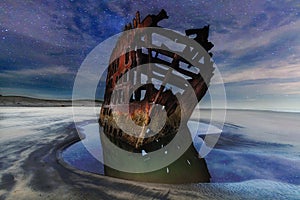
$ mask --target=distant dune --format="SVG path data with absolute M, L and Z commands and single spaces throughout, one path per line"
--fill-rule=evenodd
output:
M 41 99 L 28 97 L 16 96 L 0 96 L 0 106 L 3 107 L 58 107 L 77 106 L 93 106 L 95 102 L 95 106 L 100 106 L 102 102 L 103 101 L 97 100 L 76 100 L 72 102 L 72 100 L 61 100 Z

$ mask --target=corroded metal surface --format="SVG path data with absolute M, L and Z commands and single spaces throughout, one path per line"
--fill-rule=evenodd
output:
M 145 149 L 147 145 L 158 139 L 168 138 L 165 142 L 172 138 L 172 135 L 176 134 L 176 130 L 180 121 L 180 107 L 176 97 L 169 88 L 162 85 L 158 88 L 151 83 L 146 84 L 134 91 L 132 91 L 134 84 L 140 83 L 142 78 L 150 79 L 155 78 L 167 84 L 169 79 L 174 79 L 174 74 L 159 67 L 152 69 L 151 77 L 142 77 L 142 73 L 126 73 L 137 66 L 153 62 L 169 66 L 187 77 L 188 81 L 195 91 L 198 101 L 204 96 L 207 90 L 210 79 L 213 74 L 213 67 L 204 69 L 206 77 L 202 77 L 202 73 L 193 73 L 189 68 L 194 67 L 188 61 L 174 53 L 159 49 L 152 49 L 148 48 L 144 52 L 141 48 L 124 54 L 120 53 L 125 47 L 130 46 L 134 42 L 133 38 L 122 38 L 118 41 L 111 57 L 116 59 L 112 60 L 109 66 L 107 75 L 105 96 L 100 115 L 100 120 L 101 124 L 104 128 L 104 133 L 110 138 L 127 144 L 134 149 Z M 166 110 L 168 118 L 165 127 L 156 135 L 152 137 L 147 137 L 140 139 L 124 132 L 117 126 L 112 115 L 112 107 L 122 105 L 129 106 L 130 117 L 140 126 L 147 125 L 150 119 L 150 113 L 154 116 L 156 115 L 150 112 L 153 103 L 162 105 Z M 140 21 L 140 15 L 138 11 L 133 21 L 133 26 L 129 24 L 125 26 L 125 30 L 136 28 L 149 27 L 157 26 L 158 21 L 169 18 L 163 9 L 158 15 L 149 15 L 142 21 Z M 206 26 L 203 28 L 186 30 L 186 35 L 197 35 L 194 39 L 208 51 L 213 47 L 213 44 L 207 40 L 210 27 Z M 195 106 L 193 105 L 186 114 L 185 119 L 189 117 Z M 111 99 L 113 90 L 118 90 L 117 94 L 114 99 Z M 185 85 L 181 85 L 179 80 L 177 86 L 184 91 Z M 176 79 L 182 79 L 182 77 L 177 76 Z M 171 58 L 167 61 L 165 57 Z M 122 54 L 120 57 L 114 56 Z M 182 63 L 186 67 L 181 67 Z M 129 102 L 124 101 L 128 98 Z M 132 92 L 134 94 L 129 97 Z
M 103 103 L 100 114 L 99 122 L 103 129 L 104 134 L 116 145 L 121 148 L 131 152 L 154 151 L 161 148 L 169 143 L 177 133 L 180 123 L 186 123 L 190 117 L 195 107 L 205 94 L 214 71 L 213 64 L 209 59 L 204 62 L 206 63 L 194 65 L 167 47 L 163 48 L 155 48 L 151 36 L 143 35 L 143 27 L 157 27 L 160 21 L 168 18 L 166 11 L 162 10 L 158 15 L 148 15 L 141 21 L 139 12 L 137 12 L 132 24 L 127 24 L 124 29 L 127 30 L 137 29 L 143 37 L 139 38 L 144 42 L 153 46 L 153 48 L 144 47 L 128 50 L 125 48 L 134 46 L 137 38 L 136 34 L 124 34 L 118 41 L 111 55 L 110 62 L 107 73 L 105 94 Z M 187 160 L 195 160 L 192 168 L 195 172 L 188 181 L 174 181 L 177 182 L 184 182 L 209 181 L 209 174 L 204 159 L 198 159 L 197 153 L 192 144 L 183 155 L 175 162 L 170 165 L 178 169 L 178 173 L 182 170 L 181 168 L 186 165 Z M 186 36 L 196 36 L 192 38 L 202 46 L 211 57 L 212 55 L 209 51 L 214 45 L 208 41 L 209 25 L 199 29 L 192 29 L 186 30 Z M 185 81 L 187 81 L 192 88 L 196 96 L 197 102 L 191 104 L 181 105 L 178 100 L 178 95 L 187 96 L 190 91 L 186 91 L 186 86 Z M 166 111 L 166 120 L 161 130 L 157 133 L 153 134 L 155 127 L 147 129 L 145 127 L 151 122 L 152 126 L 158 126 L 160 118 L 157 111 L 154 106 L 158 104 Z M 136 133 L 128 127 L 126 132 L 118 126 L 118 121 L 122 118 L 129 118 L 142 129 Z M 135 179 L 136 175 L 125 173 L 121 174 L 114 169 L 107 167 L 105 172 L 130 179 Z M 148 174 L 139 175 L 139 177 L 152 177 L 152 181 L 156 181 L 154 174 L 159 174 L 160 178 L 164 177 L 160 171 L 156 171 Z M 171 88 L 165 86 L 170 83 L 180 92 L 174 93 Z M 138 66 L 145 66 L 147 74 L 142 70 L 138 70 Z M 162 84 L 158 86 L 150 81 L 155 79 Z M 187 45 L 183 51 L 190 51 L 190 47 Z M 191 139 L 188 131 L 185 136 L 191 141 Z M 179 179 L 186 175 L 186 172 L 176 178 Z M 141 84 L 141 87 L 136 88 L 136 84 Z M 149 65 L 154 62 L 158 65 Z M 127 108 L 128 112 L 121 111 Z M 168 66 L 168 69 L 162 66 Z

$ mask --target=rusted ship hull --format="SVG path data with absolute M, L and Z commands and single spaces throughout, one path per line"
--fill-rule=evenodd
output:
M 177 78 L 169 70 L 158 67 L 151 68 L 151 76 L 147 73 L 146 82 L 147 83 L 136 89 L 134 84 L 141 83 L 144 74 L 138 70 L 134 73 L 130 73 L 131 70 L 139 66 L 151 63 L 157 63 L 166 65 L 177 71 L 187 77 L 189 77 L 187 81 L 193 87 L 198 103 L 205 94 L 214 69 L 212 65 L 205 69 L 205 77 L 199 73 L 195 74 L 180 67 L 180 63 L 184 63 L 186 66 L 191 67 L 191 63 L 174 53 L 159 49 L 146 48 L 146 52 L 141 49 L 132 50 L 126 53 L 122 53 L 124 47 L 132 45 L 133 41 L 127 35 L 126 39 L 121 37 L 112 53 L 106 81 L 106 89 L 104 98 L 104 102 L 101 108 L 99 122 L 102 128 L 101 137 L 106 137 L 113 143 L 124 150 L 138 153 L 143 151 L 152 152 L 157 150 L 169 144 L 175 136 L 181 123 L 186 123 L 193 111 L 196 104 L 187 105 L 186 108 L 182 108 L 176 96 L 171 89 L 164 87 L 169 78 Z M 182 156 L 168 166 L 172 171 L 166 172 L 166 168 L 145 173 L 128 173 L 119 171 L 108 166 L 104 167 L 107 175 L 128 179 L 155 182 L 209 182 L 209 173 L 204 159 L 200 158 L 195 148 L 191 145 L 183 154 Z M 158 124 L 160 118 L 153 105 L 159 103 L 166 112 L 166 120 L 164 125 L 158 133 L 154 134 L 142 128 L 141 131 L 135 134 L 129 134 L 119 127 L 120 119 L 130 119 L 137 125 L 141 127 L 147 126 L 151 121 L 153 125 Z M 148 15 L 141 23 L 139 14 L 138 12 L 133 21 L 133 26 L 129 24 L 125 26 L 125 30 L 147 27 L 156 27 L 160 20 L 168 18 L 167 13 L 163 10 L 157 15 Z M 212 43 L 208 42 L 208 26 L 201 29 L 187 30 L 185 35 L 196 34 L 194 40 L 201 44 L 207 52 L 213 47 Z M 120 157 L 103 144 L 104 154 L 104 161 L 110 159 L 123 159 L 126 163 L 126 158 Z M 159 87 L 147 82 L 153 78 L 155 78 L 165 83 Z M 192 139 L 189 132 L 186 130 L 186 138 L 192 143 Z M 158 55 L 170 58 L 170 61 L 161 59 Z M 185 110 L 185 116 L 182 116 L 181 108 Z M 180 89 L 184 90 L 184 86 L 178 85 Z M 127 112 L 122 112 L 123 109 L 129 108 Z

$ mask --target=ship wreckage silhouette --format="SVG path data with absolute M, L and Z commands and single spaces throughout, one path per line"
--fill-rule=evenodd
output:
M 207 92 L 210 81 L 213 75 L 214 68 L 211 59 L 193 64 L 168 47 L 157 46 L 151 37 L 143 35 L 143 28 L 148 27 L 158 27 L 158 22 L 164 19 L 169 19 L 165 10 L 162 10 L 158 15 L 148 15 L 141 21 L 139 12 L 137 12 L 132 24 L 126 25 L 124 35 L 119 38 L 111 55 L 110 62 L 107 73 L 105 94 L 103 104 L 101 108 L 99 122 L 101 129 L 100 136 L 108 138 L 110 142 L 120 148 L 129 152 L 145 154 L 156 151 L 163 148 L 169 144 L 177 134 L 183 134 L 183 138 L 191 143 L 187 149 L 173 162 L 159 169 L 143 173 L 135 173 L 118 170 L 105 164 L 105 174 L 111 176 L 133 180 L 169 183 L 202 182 L 210 182 L 210 175 L 205 160 L 201 158 L 192 143 L 192 139 L 188 129 L 182 133 L 178 133 L 179 126 L 183 123 L 185 126 L 197 104 Z M 207 55 L 212 56 L 209 51 L 214 45 L 208 41 L 209 25 L 202 28 L 185 30 L 185 37 L 201 45 Z M 125 163 L 127 159 L 111 151 L 107 145 L 103 144 L 104 160 L 104 165 L 107 160 L 121 160 Z M 137 39 L 136 35 L 126 35 L 125 32 L 132 29 L 139 30 L 139 39 L 145 43 L 150 44 L 151 48 L 149 46 L 141 47 L 123 52 L 129 46 L 134 46 Z M 184 96 L 188 96 L 190 91 L 186 91 L 187 86 L 186 81 L 191 86 L 196 97 L 196 102 L 186 102 L 180 103 L 177 97 Z M 158 110 L 154 105 L 160 105 L 160 110 L 164 110 L 166 114 L 163 126 L 159 128 L 158 132 L 154 131 L 160 123 L 161 119 Z M 125 122 L 122 128 L 118 122 L 122 117 L 128 119 L 140 128 L 136 130 L 131 125 Z M 186 47 L 183 51 L 190 48 L 186 43 Z M 172 151 L 167 154 L 172 156 Z M 126 108 L 123 113 L 122 108 Z M 185 41 L 176 41 L 179 43 Z M 152 123 L 151 127 L 147 126 Z M 152 80 L 156 80 L 155 84 Z M 176 95 L 174 93 L 176 87 Z

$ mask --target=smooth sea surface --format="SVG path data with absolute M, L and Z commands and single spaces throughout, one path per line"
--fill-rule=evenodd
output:
M 275 112 L 267 111 L 250 111 L 232 110 L 227 112 L 226 120 L 220 137 L 217 143 L 210 153 L 205 157 L 211 177 L 211 183 L 228 184 L 239 187 L 248 187 L 250 189 L 256 187 L 267 188 L 263 191 L 269 191 L 273 188 L 280 187 L 284 194 L 291 192 L 294 194 L 288 199 L 300 199 L 300 113 Z M 98 160 L 102 159 L 102 154 L 101 143 L 99 133 L 99 128 L 97 123 L 91 123 L 80 127 L 87 138 L 72 145 L 65 150 L 62 155 L 64 160 L 70 165 L 82 170 L 100 174 L 104 174 L 103 165 Z M 198 151 L 203 143 L 203 134 L 210 127 L 208 135 L 217 132 L 222 128 L 218 120 L 209 125 L 205 120 L 201 123 L 190 120 L 188 126 L 194 138 L 193 143 Z M 92 150 L 94 155 L 99 155 L 96 160 L 85 147 L 86 145 L 90 151 Z

